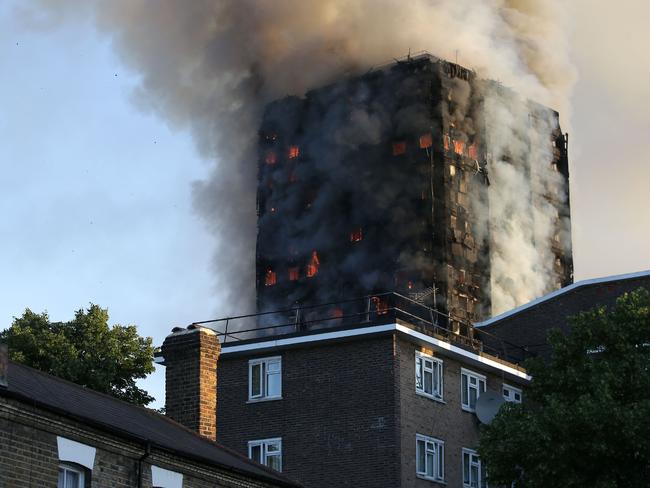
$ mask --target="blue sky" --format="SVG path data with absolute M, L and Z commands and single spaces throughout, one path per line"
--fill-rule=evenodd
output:
M 53 320 L 70 320 L 74 311 L 93 302 L 109 308 L 112 323 L 137 324 L 141 335 L 151 335 L 158 346 L 172 327 L 220 315 L 211 261 L 215 243 L 192 208 L 191 183 L 206 176 L 211 164 L 199 158 L 189 132 L 169 127 L 165 121 L 133 104 L 130 95 L 139 82 L 138 75 L 126 69 L 111 48 L 110 41 L 87 22 L 67 22 L 51 28 L 28 29 L 10 13 L 18 0 L 0 2 L 0 216 L 0 275 L 3 281 L 0 296 L 0 327 L 5 327 L 27 307 L 38 312 L 47 310 Z M 650 9 L 643 2 L 627 1 L 628 7 L 595 5 L 587 0 L 577 0 L 572 50 L 581 77 L 574 92 L 570 145 L 573 236 L 576 279 L 650 269 L 650 194 L 648 190 L 650 142 L 650 62 L 641 54 L 650 41 L 645 23 Z M 158 398 L 157 407 L 164 401 L 162 371 L 158 372 L 142 384 Z
M 209 261 L 214 243 L 191 208 L 191 182 L 204 176 L 207 166 L 197 155 L 189 133 L 171 130 L 164 121 L 135 109 L 128 95 L 138 81 L 134 74 L 124 70 L 112 51 L 107 39 L 99 36 L 91 25 L 78 24 L 48 31 L 25 31 L 8 16 L 8 4 L 0 5 L 0 131 L 0 215 L 0 269 L 3 283 L 0 298 L 0 327 L 5 327 L 27 307 L 38 312 L 47 310 L 54 321 L 71 319 L 74 311 L 93 302 L 109 308 L 112 323 L 137 324 L 142 335 L 151 335 L 159 346 L 172 326 L 215 316 Z M 162 375 L 158 373 L 144 383 L 162 401 Z

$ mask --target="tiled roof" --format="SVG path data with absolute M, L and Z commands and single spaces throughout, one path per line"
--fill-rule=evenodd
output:
M 174 421 L 149 409 L 131 404 L 14 362 L 10 362 L 8 370 L 8 388 L 0 388 L 0 395 L 11 396 L 55 413 L 70 417 L 118 436 L 150 443 L 154 447 L 169 451 L 179 456 L 227 470 L 233 471 L 252 478 L 279 486 L 296 487 L 301 485 L 270 469 L 252 462 L 240 454 L 202 437 Z

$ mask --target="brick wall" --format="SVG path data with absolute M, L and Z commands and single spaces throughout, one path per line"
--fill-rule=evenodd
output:
M 57 486 L 58 465 L 57 435 L 97 448 L 89 486 L 93 488 L 134 488 L 138 482 L 138 461 L 145 453 L 144 444 L 137 442 L 132 442 L 60 416 L 24 404 L 19 401 L 0 396 L 0 488 L 52 488 Z M 213 488 L 217 486 L 227 488 L 272 488 L 270 484 L 257 481 L 219 469 L 197 463 L 154 448 L 143 464 L 143 488 L 151 488 L 151 464 L 183 474 L 183 488 Z
M 358 488 L 399 487 L 399 449 L 396 393 L 394 377 L 396 365 L 393 353 L 393 335 L 358 340 L 317 345 L 268 353 L 235 357 L 222 354 L 219 364 L 218 402 L 217 417 L 219 421 L 218 442 L 247 456 L 247 442 L 251 440 L 282 437 L 283 473 L 310 488 L 353 487 Z M 282 355 L 282 400 L 248 403 L 248 359 Z
M 166 415 L 212 441 L 216 438 L 216 419 L 214 414 L 217 400 L 217 363 L 220 351 L 220 345 L 215 333 L 207 328 L 195 328 L 174 333 L 166 338 L 161 348 L 166 368 Z
M 402 339 L 398 338 L 396 348 L 399 366 L 401 434 L 401 452 L 402 462 L 401 477 L 402 487 L 430 487 L 438 485 L 428 480 L 421 479 L 416 476 L 416 433 L 440 439 L 445 442 L 445 480 L 448 487 L 462 487 L 461 454 L 462 448 L 475 448 L 478 442 L 479 423 L 474 413 L 461 410 L 461 367 L 486 376 L 486 388 L 500 392 L 504 381 L 503 377 L 475 366 L 464 364 Z M 416 349 L 443 360 L 443 403 L 417 394 L 415 388 L 415 353 Z M 516 382 L 506 380 L 506 383 L 517 386 Z

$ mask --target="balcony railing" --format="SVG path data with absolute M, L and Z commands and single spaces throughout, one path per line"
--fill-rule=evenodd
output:
M 274 311 L 195 322 L 191 326 L 206 326 L 216 331 L 222 344 L 262 338 L 308 334 L 315 334 L 333 330 L 357 328 L 393 323 L 402 323 L 412 329 L 474 352 L 484 352 L 507 361 L 519 362 L 531 356 L 527 350 L 503 340 L 478 328 L 395 292 L 367 296 L 360 298 L 313 305 L 309 305 Z

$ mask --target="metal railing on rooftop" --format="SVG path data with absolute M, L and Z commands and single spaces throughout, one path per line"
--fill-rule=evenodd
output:
M 194 326 L 207 326 L 216 332 L 222 344 L 269 337 L 287 336 L 301 334 L 315 334 L 327 330 L 357 328 L 392 323 L 403 322 L 412 329 L 430 336 L 435 337 L 474 352 L 484 352 L 506 361 L 519 362 L 532 356 L 530 352 L 519 346 L 512 344 L 469 324 L 395 292 L 391 292 L 334 302 L 300 306 L 286 309 L 194 322 Z

